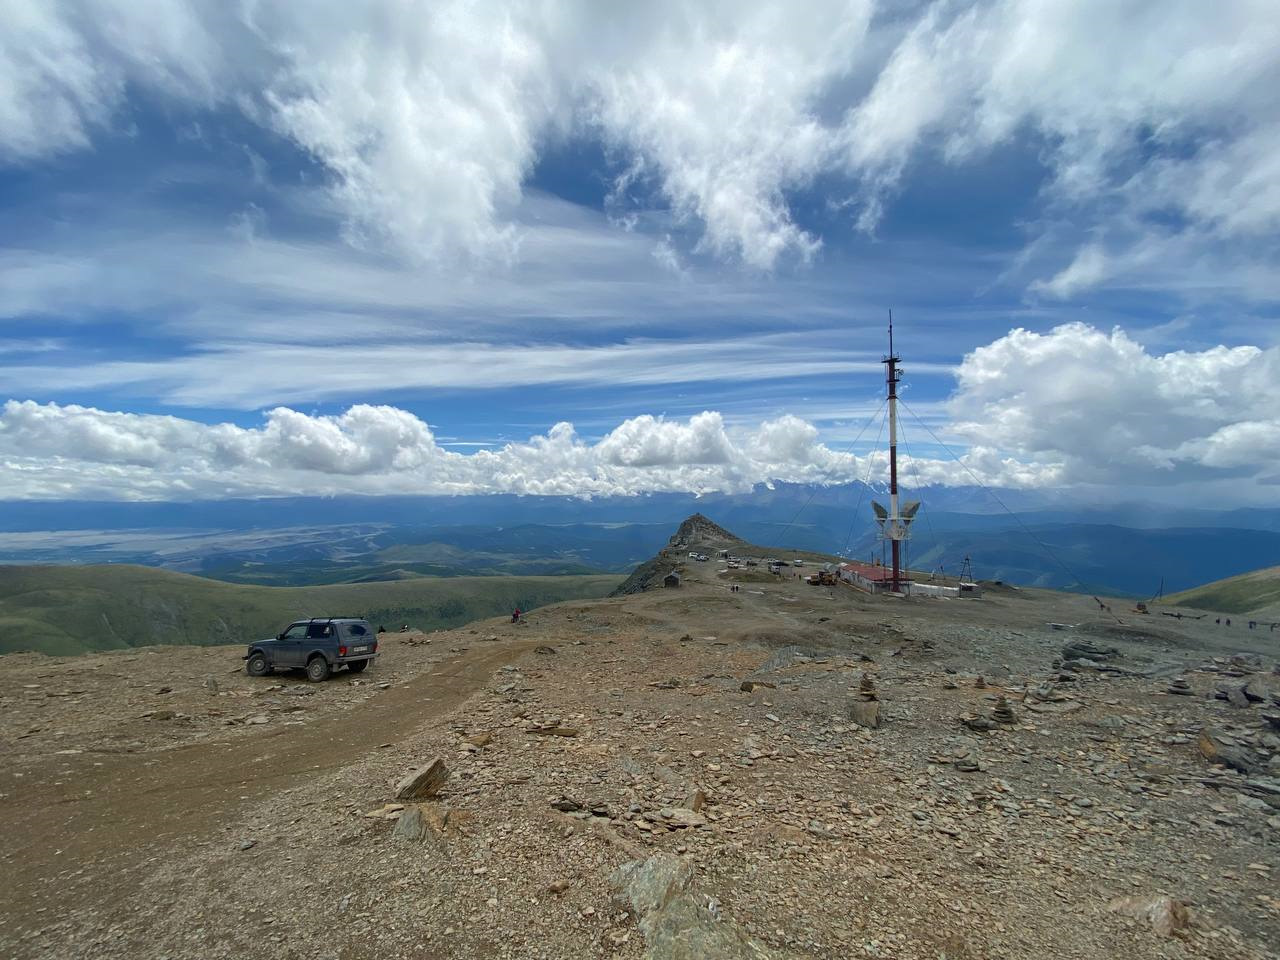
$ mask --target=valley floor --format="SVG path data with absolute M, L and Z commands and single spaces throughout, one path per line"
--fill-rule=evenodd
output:
M 870 599 L 852 591 L 750 575 L 731 593 L 727 574 L 703 564 L 677 589 L 541 608 L 519 625 L 491 621 L 448 632 L 388 635 L 374 669 L 311 686 L 293 675 L 254 680 L 240 673 L 242 648 L 157 648 L 56 660 L 28 654 L 4 656 L 0 861 L 8 893 L 0 907 L 0 955 L 18 958 L 330 958 L 637 957 L 683 941 L 669 956 L 768 956 L 936 958 L 1264 958 L 1280 939 L 1280 808 L 1265 791 L 1280 763 L 1260 705 L 1234 706 L 1211 695 L 1231 673 L 1269 685 L 1280 635 L 1130 613 L 1119 600 L 1108 619 L 1088 597 L 1008 589 L 975 601 Z M 1233 734 L 1264 766 L 1250 779 L 1209 764 L 1196 747 L 1205 725 Z M 1166 936 L 1118 899 L 1164 895 L 1190 905 L 1190 924 Z M 392 808 L 403 775 L 439 756 L 451 772 L 437 798 Z M 620 894 L 614 871 L 654 856 L 667 908 Z M 1052 665 L 1067 643 L 1084 640 L 1120 651 L 1103 672 L 1083 667 L 1069 681 Z M 865 674 L 874 684 L 883 725 L 869 730 L 849 719 Z M 1010 699 L 1015 722 L 979 732 L 960 718 L 989 716 L 999 694 Z M 1186 676 L 1193 695 L 1167 693 L 1174 676 Z M 396 829 L 405 815 L 423 816 L 420 831 Z

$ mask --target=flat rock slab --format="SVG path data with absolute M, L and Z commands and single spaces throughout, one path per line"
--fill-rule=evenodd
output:
M 401 780 L 397 786 L 395 795 L 397 800 L 416 799 L 428 799 L 436 796 L 449 775 L 449 771 L 442 759 L 437 758 L 430 763 L 418 769 Z
M 579 735 L 579 731 L 575 728 L 553 725 L 555 726 L 532 726 L 527 728 L 526 732 L 542 736 L 575 737 Z
M 1046 701 L 1024 700 L 1023 708 L 1035 713 L 1050 714 L 1063 714 L 1073 712 L 1082 708 L 1083 704 L 1078 701 L 1062 700 Z
M 393 803 L 391 804 L 385 804 L 379 809 L 370 811 L 364 815 L 367 819 L 397 820 L 401 815 L 405 808 L 404 804 Z

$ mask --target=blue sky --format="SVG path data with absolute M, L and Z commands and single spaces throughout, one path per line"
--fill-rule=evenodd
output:
M 1262 3 L 1087 4 L 822 2 L 798 25 L 781 4 L 660 4 L 602 12 L 584 3 L 534 13 L 526 5 L 269 3 L 225 10 L 174 0 L 153 7 L 89 1 L 14 5 L 0 56 L 0 389 L 0 498 L 189 498 L 347 492 L 580 493 L 737 489 L 773 479 L 834 484 L 874 473 L 873 429 L 851 444 L 880 405 L 885 316 L 892 307 L 906 363 L 907 432 L 928 482 L 1045 488 L 1089 500 L 1121 481 L 1174 501 L 1266 502 L 1280 476 L 1280 358 L 1277 335 L 1280 196 L 1277 25 Z M 966 458 L 962 471 L 929 439 L 915 414 Z

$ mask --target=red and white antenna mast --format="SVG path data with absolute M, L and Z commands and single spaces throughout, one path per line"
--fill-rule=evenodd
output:
M 897 472 L 897 387 L 901 373 L 897 365 L 901 359 L 894 353 L 892 311 L 889 315 L 889 353 L 881 360 L 886 366 L 887 401 L 889 428 L 890 505 L 887 512 L 877 502 L 872 504 L 876 514 L 882 538 L 890 540 L 892 561 L 890 589 L 895 592 L 905 592 L 904 587 L 907 582 L 903 575 L 901 564 L 901 542 L 909 538 L 910 525 L 919 507 L 919 501 L 914 501 L 905 505 L 905 511 L 900 508 Z
M 887 368 L 887 398 L 889 426 L 890 508 L 886 533 L 891 541 L 892 571 L 891 589 L 896 592 L 901 591 L 901 541 L 905 536 L 905 530 L 901 522 L 897 476 L 897 384 L 899 380 L 897 365 L 900 359 L 894 352 L 892 310 L 889 314 L 889 353 L 883 360 Z

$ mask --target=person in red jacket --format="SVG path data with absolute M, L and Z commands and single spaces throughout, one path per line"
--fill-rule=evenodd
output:
M 516 608 L 513 612 L 511 622 L 514 623 L 518 622 L 521 615 L 521 612 L 519 608 Z

